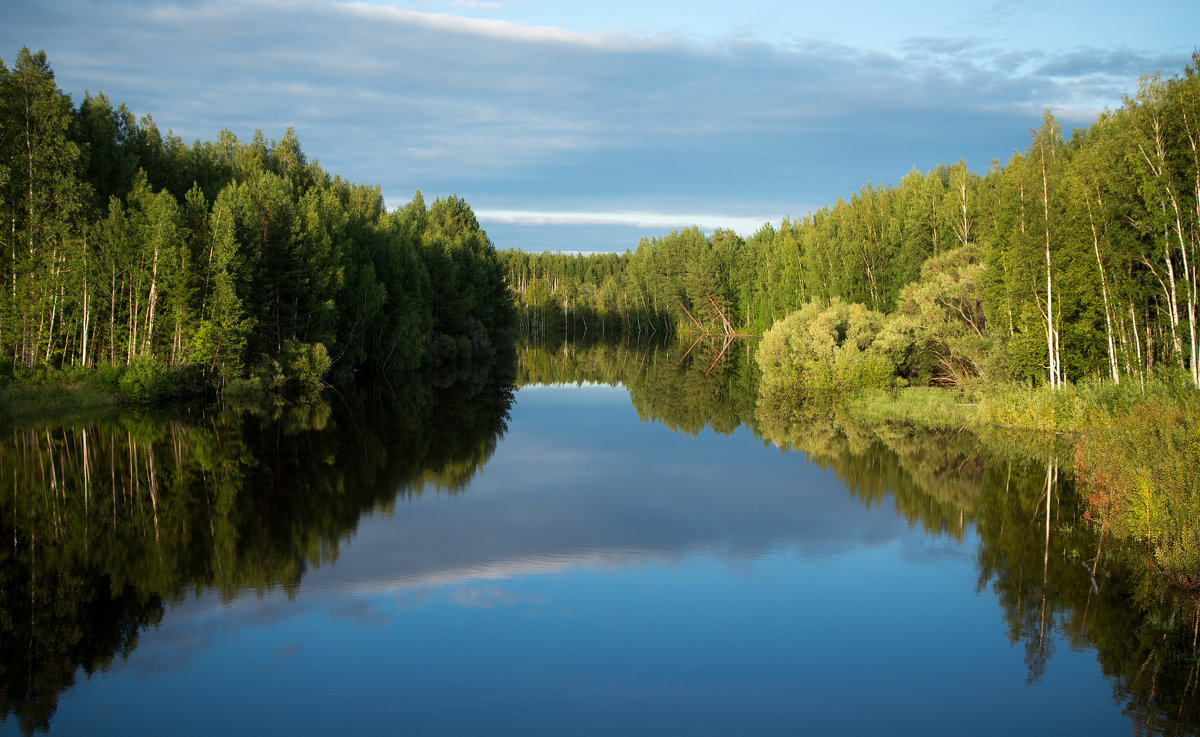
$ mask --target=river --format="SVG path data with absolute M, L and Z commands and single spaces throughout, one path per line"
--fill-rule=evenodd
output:
M 300 407 L 111 416 L 30 423 L 3 430 L 0 467 L 2 605 L 0 609 L 0 733 L 228 735 L 255 734 L 745 734 L 1197 734 L 1196 600 L 1148 588 L 1135 558 L 1112 550 L 1081 516 L 1065 450 L 1052 441 L 858 426 L 836 410 L 760 407 L 748 353 L 662 346 L 522 346 L 514 372 L 470 377 L 449 387 L 407 386 Z

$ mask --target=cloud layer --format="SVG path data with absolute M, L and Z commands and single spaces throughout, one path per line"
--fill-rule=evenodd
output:
M 9 7 L 0 37 L 0 56 L 11 60 L 21 45 L 45 49 L 62 88 L 76 97 L 100 90 L 189 140 L 213 138 L 222 127 L 247 137 L 260 128 L 271 138 L 294 126 L 306 151 L 330 170 L 354 180 L 381 184 L 391 205 L 403 204 L 419 187 L 427 196 L 458 193 L 501 225 L 579 222 L 661 227 L 700 212 L 726 218 L 741 231 L 764 219 L 798 216 L 872 181 L 895 182 L 914 166 L 921 170 L 963 158 L 976 170 L 1024 145 L 1044 109 L 1052 109 L 1067 127 L 1087 123 L 1104 106 L 1116 106 L 1142 73 L 1181 71 L 1190 51 L 1073 46 L 1065 52 L 1021 52 L 981 39 L 912 37 L 888 51 L 816 39 L 764 40 L 748 33 L 701 41 L 679 34 L 610 30 L 594 31 L 377 4 L 326 0 L 203 0 L 196 5 L 66 0 Z M 458 12 L 504 13 L 500 4 Z

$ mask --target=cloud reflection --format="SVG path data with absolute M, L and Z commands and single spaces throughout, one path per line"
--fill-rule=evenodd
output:
M 695 438 L 674 434 L 660 425 L 631 422 L 632 411 L 624 388 L 564 386 L 520 391 L 507 434 L 493 458 L 467 491 L 452 498 L 426 496 L 396 507 L 392 517 L 363 519 L 351 543 L 341 551 L 337 565 L 307 572 L 299 596 L 313 590 L 363 596 L 413 587 L 445 586 L 464 581 L 501 581 L 516 576 L 552 573 L 577 567 L 616 568 L 643 560 L 665 563 L 698 553 L 728 560 L 752 560 L 783 548 L 807 557 L 820 557 L 884 543 L 908 534 L 907 523 L 890 509 L 864 509 L 832 474 L 813 467 L 799 454 L 781 455 L 745 432 L 725 437 L 706 432 Z
M 857 560 L 920 559 L 926 556 L 971 558 L 953 543 L 920 536 L 892 509 L 862 504 L 829 472 L 820 470 L 799 453 L 781 454 L 743 430 L 724 437 L 705 430 L 695 437 L 672 432 L 660 424 L 639 422 L 623 386 L 537 386 L 519 391 L 506 434 L 487 466 L 457 496 L 428 494 L 399 499 L 390 515 L 366 515 L 340 549 L 337 561 L 306 572 L 298 587 L 224 601 L 208 593 L 176 605 L 131 661 L 117 666 L 148 678 L 193 667 L 197 653 L 237 647 L 267 625 L 290 646 L 289 633 L 314 631 L 340 622 L 367 633 L 388 631 L 402 618 L 444 616 L 445 608 L 510 610 L 514 616 L 539 617 L 603 597 L 603 588 L 631 578 L 673 587 L 681 569 L 697 581 L 783 576 L 786 580 Z M 570 591 L 582 585 L 590 592 L 582 599 Z

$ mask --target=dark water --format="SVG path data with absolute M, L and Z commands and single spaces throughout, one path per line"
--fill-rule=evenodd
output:
M 1197 734 L 1196 601 L 1157 590 L 1129 553 L 1111 550 L 1081 518 L 1062 449 L 1049 442 L 859 427 L 833 411 L 782 411 L 757 405 L 745 352 L 596 346 L 523 350 L 515 382 L 474 380 L 452 388 L 415 388 L 300 409 L 37 424 L 6 430 L 0 457 L 1 551 L 0 688 L 7 734 L 48 728 L 52 734 L 1075 734 Z

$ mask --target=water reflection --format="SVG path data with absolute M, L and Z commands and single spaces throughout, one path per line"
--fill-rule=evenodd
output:
M 226 602 L 247 591 L 281 590 L 293 597 L 306 573 L 337 561 L 340 546 L 350 538 L 364 514 L 390 511 L 398 498 L 419 496 L 428 490 L 460 491 L 483 466 L 505 430 L 513 389 L 506 379 L 462 383 L 446 388 L 415 387 L 403 392 L 364 393 L 338 402 L 263 410 L 171 415 L 125 414 L 99 421 L 35 423 L 7 430 L 0 446 L 0 532 L 6 541 L 0 561 L 0 715 L 13 715 L 24 733 L 49 727 L 60 693 L 75 683 L 78 671 L 89 677 L 137 648 L 140 631 L 160 623 L 167 608 L 194 593 L 216 590 Z
M 978 591 L 991 590 L 1002 604 L 1009 641 L 1024 647 L 1027 682 L 1043 681 L 1061 638 L 1073 648 L 1095 648 L 1104 673 L 1112 681 L 1114 694 L 1140 734 L 1197 734 L 1200 730 L 1200 597 L 1164 587 L 1147 559 L 1135 550 L 1114 549 L 1082 518 L 1080 501 L 1069 479 L 1070 448 L 1051 436 L 1021 436 L 998 431 L 981 436 L 958 430 L 915 432 L 901 425 L 863 426 L 835 407 L 776 407 L 759 401 L 748 349 L 728 351 L 713 363 L 719 344 L 698 356 L 690 356 L 678 345 L 585 345 L 526 348 L 521 379 L 527 382 L 554 382 L 572 376 L 625 385 L 640 417 L 695 434 L 706 428 L 726 434 L 740 426 L 782 450 L 802 452 L 812 464 L 832 472 L 852 495 L 868 508 L 891 502 L 909 525 L 958 539 L 972 526 L 980 538 L 977 551 Z
M 481 380 L 273 411 L 161 417 L 127 415 L 101 422 L 40 424 L 7 430 L 0 457 L 0 559 L 0 692 L 4 712 L 26 732 L 52 724 L 60 698 L 105 700 L 117 679 L 71 686 L 90 674 L 135 671 L 141 688 L 209 652 L 256 649 L 272 668 L 316 666 L 341 675 L 327 684 L 330 699 L 360 699 L 399 679 L 412 719 L 439 703 L 471 732 L 531 706 L 560 726 L 591 713 L 594 727 L 763 727 L 763 731 L 792 732 L 802 714 L 806 725 L 879 733 L 864 714 L 878 711 L 903 733 L 939 710 L 928 694 L 944 688 L 948 710 L 1001 712 L 1027 688 L 1051 688 L 1056 675 L 1095 657 L 1135 730 L 1151 734 L 1196 734 L 1198 601 L 1162 590 L 1131 552 L 1114 549 L 1081 519 L 1064 449 L 1050 440 L 862 426 L 835 408 L 782 409 L 758 404 L 754 371 L 746 346 L 613 345 L 523 346 L 515 404 L 510 384 Z M 1055 685 L 1056 720 L 1021 725 L 996 714 L 976 732 L 1082 730 L 1107 707 Z M 985 633 L 998 632 L 1022 654 L 1014 674 L 1005 669 Z M 863 694 L 833 693 L 833 686 L 860 682 L 865 668 L 882 680 L 862 710 Z M 374 732 L 406 724 L 400 714 L 383 712 Z M 703 722 L 713 704 L 728 707 L 728 722 Z M 991 680 L 982 692 L 963 690 L 983 670 Z M 473 694 L 472 710 L 456 708 L 454 698 L 465 689 Z M 319 706 L 295 705 L 295 720 Z M 474 670 L 481 661 L 501 677 Z

